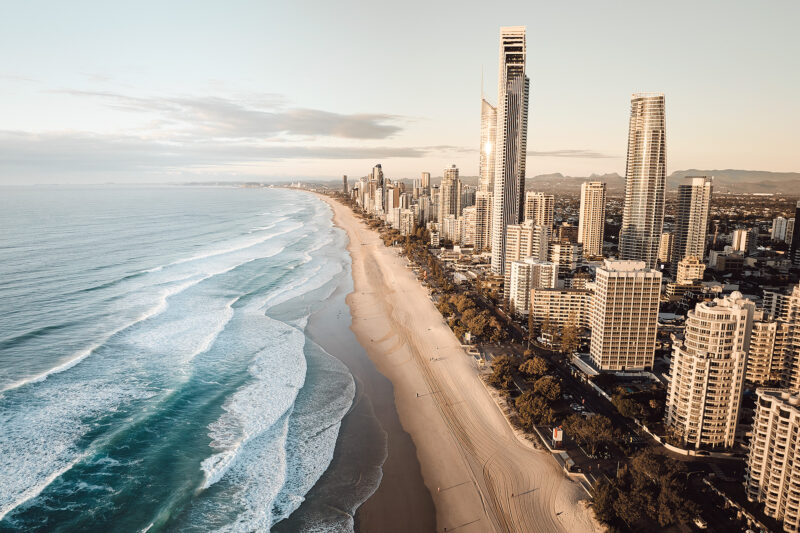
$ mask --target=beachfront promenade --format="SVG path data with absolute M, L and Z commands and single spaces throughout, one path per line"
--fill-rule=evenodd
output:
M 416 445 L 424 480 L 435 502 L 438 531 L 559 532 L 581 533 L 596 530 L 590 512 L 580 500 L 587 497 L 581 486 L 567 478 L 549 453 L 532 448 L 518 439 L 480 380 L 473 358 L 468 357 L 423 288 L 398 254 L 384 246 L 379 236 L 360 221 L 348 207 L 328 197 L 322 197 L 334 209 L 334 222 L 348 233 L 355 290 L 347 299 L 353 318 L 352 329 L 380 371 L 392 381 L 400 420 Z

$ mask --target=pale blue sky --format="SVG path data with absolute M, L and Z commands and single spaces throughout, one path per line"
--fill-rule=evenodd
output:
M 453 162 L 466 174 L 477 174 L 481 68 L 487 96 L 496 99 L 498 32 L 501 25 L 527 25 L 528 74 L 531 79 L 528 174 L 559 172 L 572 175 L 623 171 L 629 100 L 633 91 L 664 91 L 667 101 L 668 171 L 707 167 L 800 172 L 799 102 L 800 3 L 793 1 L 759 2 L 415 2 L 213 2 L 195 0 L 182 2 L 142 1 L 121 6 L 113 2 L 3 2 L 0 23 L 0 177 L 1 183 L 210 180 L 313 176 L 362 175 L 379 160 L 391 177 L 411 177 L 426 169 L 436 175 Z

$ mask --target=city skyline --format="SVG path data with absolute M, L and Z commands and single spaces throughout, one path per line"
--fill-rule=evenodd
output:
M 528 73 L 532 80 L 527 175 L 557 172 L 575 176 L 624 171 L 625 108 L 631 93 L 649 89 L 664 92 L 669 100 L 670 156 L 667 172 L 691 168 L 733 168 L 772 171 L 800 171 L 791 126 L 800 109 L 792 93 L 799 74 L 784 63 L 799 46 L 790 34 L 799 6 L 786 2 L 766 6 L 701 4 L 674 4 L 656 18 L 662 31 L 694 31 L 694 40 L 664 39 L 658 62 L 646 62 L 647 50 L 628 46 L 628 39 L 645 38 L 651 30 L 631 23 L 657 6 L 631 10 L 586 4 L 571 9 L 546 5 L 517 5 L 513 22 L 473 6 L 462 6 L 458 36 L 444 44 L 435 39 L 435 29 L 450 19 L 448 5 L 418 7 L 353 9 L 353 16 L 330 27 L 328 6 L 317 4 L 287 11 L 242 2 L 223 8 L 204 3 L 195 4 L 181 27 L 170 25 L 170 15 L 187 15 L 175 5 L 153 17 L 154 3 L 129 11 L 91 3 L 82 8 L 38 10 L 35 5 L 16 6 L 0 32 L 3 44 L 16 53 L 0 61 L 0 108 L 5 120 L 0 132 L 0 183 L 157 182 L 306 178 L 356 175 L 365 162 L 383 161 L 393 177 L 408 177 L 456 163 L 464 176 L 478 175 L 480 85 L 494 87 L 496 28 L 512 22 L 529 26 Z M 401 28 L 365 24 L 379 14 L 412 26 L 421 38 L 408 39 Z M 301 22 L 308 30 L 305 41 L 286 51 L 287 31 Z M 445 57 L 449 76 L 459 80 L 458 85 L 438 83 L 437 74 Z M 317 52 L 323 45 L 336 60 L 330 62 Z M 626 39 L 607 37 L 624 32 Z

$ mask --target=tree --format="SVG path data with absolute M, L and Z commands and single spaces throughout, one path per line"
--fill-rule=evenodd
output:
M 562 326 L 560 344 L 562 352 L 570 354 L 576 351 L 580 347 L 579 330 L 574 312 L 569 315 L 567 322 Z
M 505 339 L 507 335 L 505 329 L 502 324 L 498 321 L 496 317 L 492 316 L 489 325 L 491 329 L 490 338 L 491 342 L 501 342 Z
M 551 346 L 557 346 L 560 342 L 559 333 L 559 329 L 557 325 L 551 319 L 549 312 L 545 316 L 541 328 L 541 333 L 543 337 L 549 337 Z
M 468 322 L 474 318 L 476 315 L 477 317 L 478 312 L 474 307 L 470 307 L 466 309 L 461 313 L 461 318 L 462 322 Z
M 527 360 L 520 365 L 519 371 L 531 378 L 537 378 L 546 374 L 548 370 L 548 363 L 542 356 L 535 356 L 532 358 Z
M 629 418 L 638 419 L 643 417 L 644 411 L 641 405 L 620 391 L 612 396 L 612 402 L 613 404 L 621 415 Z
M 617 517 L 616 513 L 613 506 L 614 502 L 617 498 L 615 487 L 610 483 L 602 479 L 596 485 L 593 503 L 594 513 L 597 519 L 607 524 L 613 522 Z
M 489 384 L 497 388 L 507 390 L 513 385 L 513 365 L 510 356 L 503 356 L 495 357 L 492 362 L 492 373 L 487 380 Z
M 519 414 L 523 427 L 527 430 L 532 430 L 535 425 L 548 425 L 553 423 L 555 418 L 553 411 L 545 399 L 537 395 L 532 391 L 527 391 L 516 399 L 515 404 Z
M 463 313 L 466 309 L 475 307 L 474 303 L 469 297 L 464 294 L 460 294 L 453 297 L 452 302 L 455 306 L 459 313 Z
M 441 314 L 445 317 L 452 315 L 453 311 L 452 307 L 446 298 L 441 298 L 437 304 L 437 308 Z
M 561 394 L 561 385 L 555 377 L 551 376 L 543 376 L 533 383 L 533 392 L 537 395 L 544 398 L 550 402 L 553 402 L 559 399 Z
M 483 336 L 489 324 L 489 314 L 487 311 L 483 311 L 477 314 L 472 318 L 466 319 L 462 315 L 462 320 L 465 320 L 465 323 L 471 334 L 478 337 Z
M 596 415 L 586 418 L 580 415 L 574 414 L 565 419 L 563 424 L 563 428 L 566 434 L 580 444 L 588 447 L 590 455 L 595 455 L 602 444 L 610 443 L 613 439 L 613 430 L 611 422 L 607 417 L 600 415 Z
M 547 333 L 545 332 L 550 333 L 552 329 L 552 324 L 550 315 L 549 310 L 545 315 L 545 316 L 540 327 L 540 330 L 542 334 Z

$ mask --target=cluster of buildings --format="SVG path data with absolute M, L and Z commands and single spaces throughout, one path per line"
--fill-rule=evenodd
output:
M 503 27 L 500 32 L 499 81 L 496 106 L 482 95 L 478 185 L 464 186 L 455 165 L 445 169 L 437 186 L 426 171 L 410 185 L 386 178 L 380 165 L 349 187 L 345 176 L 343 190 L 361 207 L 407 235 L 426 227 L 433 247 L 448 243 L 470 249 L 483 279 L 502 289 L 502 299 L 509 312 L 528 317 L 532 325 L 577 326 L 589 340 L 587 363 L 600 372 L 648 371 L 654 368 L 660 304 L 691 293 L 701 297 L 688 312 L 682 332 L 673 333 L 664 426 L 686 448 L 726 450 L 743 441 L 740 423 L 744 390 L 761 386 L 750 437 L 746 485 L 748 497 L 765 504 L 766 513 L 784 522 L 785 531 L 798 531 L 800 520 L 800 285 L 790 293 L 767 291 L 759 302 L 734 290 L 725 296 L 703 281 L 706 269 L 732 268 L 756 250 L 759 234 L 751 228 L 737 228 L 730 234 L 730 246 L 708 253 L 712 176 L 689 176 L 678 187 L 671 230 L 665 232 L 666 156 L 665 95 L 639 92 L 631 97 L 625 190 L 617 252 L 605 241 L 607 194 L 605 182 L 587 181 L 581 185 L 578 225 L 555 225 L 553 195 L 525 189 L 529 80 L 525 72 L 526 46 L 524 27 Z M 771 240 L 791 244 L 790 260 L 800 264 L 800 232 L 794 232 L 794 220 L 778 216 L 772 223 Z

